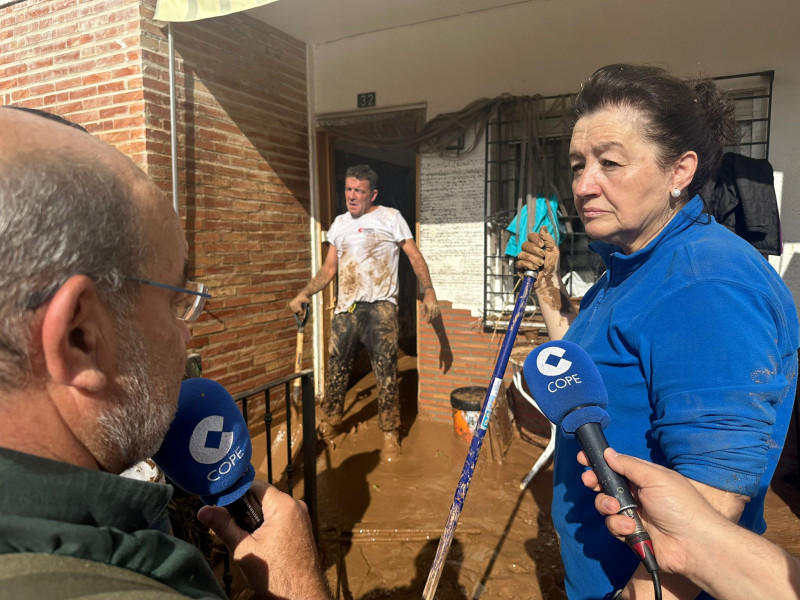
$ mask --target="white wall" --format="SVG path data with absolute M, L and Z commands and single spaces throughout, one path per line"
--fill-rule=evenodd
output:
M 483 307 L 484 263 L 483 255 L 484 225 L 485 154 L 482 146 L 467 158 L 456 161 L 430 154 L 422 156 L 420 162 L 420 208 L 419 212 L 420 248 L 427 260 L 438 299 L 452 301 L 454 307 L 470 310 L 476 315 Z
M 370 34 L 314 47 L 316 113 L 355 110 L 357 92 L 376 91 L 379 107 L 426 102 L 429 116 L 461 109 L 475 99 L 508 93 L 549 95 L 574 91 L 597 67 L 614 62 L 659 62 L 677 74 L 717 76 L 775 69 L 775 76 L 769 162 L 784 174 L 782 222 L 784 242 L 800 244 L 800 34 L 800 0 L 547 0 Z M 421 217 L 420 245 L 425 252 L 424 223 Z M 445 257 L 427 256 L 429 262 Z M 796 298 L 800 298 L 800 289 L 793 289 Z M 800 255 L 790 260 L 800 263 Z

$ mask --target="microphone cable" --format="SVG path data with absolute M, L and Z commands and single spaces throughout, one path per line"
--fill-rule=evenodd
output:
M 654 600 L 661 600 L 662 596 L 662 592 L 658 565 L 649 535 L 645 529 L 635 508 L 630 507 L 619 512 L 634 520 L 635 524 L 635 531 L 626 537 L 626 542 L 632 549 L 651 576 L 654 587 Z

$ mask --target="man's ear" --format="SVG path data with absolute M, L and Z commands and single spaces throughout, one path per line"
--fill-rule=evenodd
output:
M 65 282 L 46 306 L 41 331 L 42 352 L 48 379 L 57 383 L 82 389 L 88 393 L 97 393 L 107 385 L 109 378 L 109 367 L 113 365 L 113 322 L 91 279 L 83 275 L 75 275 Z

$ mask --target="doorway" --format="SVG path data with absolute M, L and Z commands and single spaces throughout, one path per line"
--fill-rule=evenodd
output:
M 373 168 L 379 177 L 377 204 L 397 209 L 407 222 L 417 242 L 418 200 L 418 172 L 417 153 L 412 150 L 375 148 L 382 140 L 406 137 L 411 138 L 423 126 L 425 110 L 421 108 L 331 115 L 318 117 L 317 123 L 320 128 L 317 133 L 319 202 L 320 225 L 325 232 L 336 216 L 345 212 L 344 186 L 346 170 L 353 165 L 366 164 Z M 416 277 L 405 253 L 400 251 L 398 274 L 398 304 L 399 346 L 401 354 L 417 356 L 416 323 L 418 288 Z M 351 375 L 351 383 L 362 377 L 372 369 L 366 352 L 362 347 Z M 327 365 L 330 317 L 323 320 L 324 361 Z M 326 317 L 333 314 L 336 293 L 323 295 Z M 323 248 L 320 256 L 324 259 L 327 249 Z

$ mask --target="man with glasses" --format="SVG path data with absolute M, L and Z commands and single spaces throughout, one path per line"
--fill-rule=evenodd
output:
M 117 474 L 153 454 L 159 446 L 175 413 L 190 333 L 186 323 L 198 317 L 209 294 L 205 285 L 188 281 L 188 249 L 177 215 L 153 182 L 126 157 L 84 132 L 28 112 L 0 109 L 0 446 L 0 576 L 4 591 L 14 597 L 45 599 L 134 592 L 140 598 L 225 598 L 223 591 L 199 551 L 156 528 L 171 495 L 171 487 L 121 477 Z M 227 543 L 243 574 L 259 597 L 326 599 L 330 597 L 318 563 L 308 516 L 303 504 L 259 481 L 252 488 L 262 503 L 266 523 L 251 535 L 238 528 L 221 508 L 204 507 L 198 516 Z

